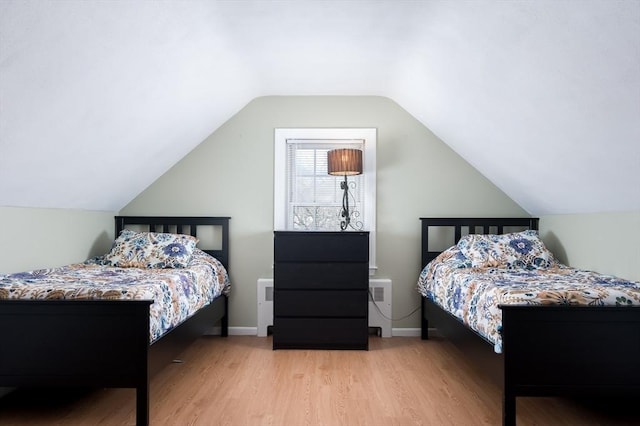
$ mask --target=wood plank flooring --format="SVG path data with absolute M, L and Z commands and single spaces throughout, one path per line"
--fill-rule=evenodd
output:
M 414 337 L 370 338 L 370 351 L 271 350 L 271 338 L 247 336 L 214 337 L 206 336 L 198 340 L 181 355 L 182 363 L 170 364 L 151 380 L 151 425 L 385 425 L 499 425 L 501 421 L 501 393 L 499 387 L 471 366 L 466 355 L 445 340 L 436 338 L 426 341 Z M 131 425 L 135 423 L 134 391 L 130 389 L 66 390 L 19 390 L 0 398 L 0 425 Z M 555 398 L 519 398 L 518 403 L 518 425 L 615 425 L 640 424 L 637 408 L 616 402 L 589 402 Z

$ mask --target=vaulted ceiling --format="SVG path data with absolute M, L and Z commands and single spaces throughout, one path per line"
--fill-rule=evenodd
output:
M 640 0 L 541 1 L 300 1 L 195 1 L 1 0 L 0 5 L 0 206 L 49 207 L 117 211 L 256 96 L 270 95 L 382 95 L 395 100 L 531 214 L 640 211 Z

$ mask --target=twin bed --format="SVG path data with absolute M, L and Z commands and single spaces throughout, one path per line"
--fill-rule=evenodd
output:
M 116 216 L 116 237 L 111 252 L 83 263 L 50 269 L 0 276 L 0 387 L 120 387 L 136 389 L 136 424 L 145 426 L 149 421 L 149 376 L 169 362 L 191 341 L 219 324 L 222 336 L 227 336 L 229 278 L 227 273 L 229 254 L 229 217 L 148 217 Z M 199 230 L 219 237 L 221 248 L 213 250 L 201 250 L 196 247 Z
M 534 218 L 422 218 L 422 268 L 417 287 L 422 297 L 422 339 L 428 339 L 428 329 L 435 326 L 440 333 L 451 339 L 481 365 L 482 369 L 498 377 L 503 386 L 503 424 L 512 425 L 516 423 L 516 396 L 577 396 L 581 395 L 640 396 L 640 283 L 568 267 L 559 263 L 537 237 L 538 220 Z M 430 249 L 448 235 L 453 237 L 455 245 L 443 251 Z

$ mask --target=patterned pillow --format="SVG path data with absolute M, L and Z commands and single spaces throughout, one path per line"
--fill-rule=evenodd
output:
M 119 267 L 158 268 L 185 268 L 189 263 L 198 240 L 190 235 L 144 232 L 137 232 L 124 229 L 114 242 L 111 252 L 104 256 L 103 263 L 107 265 Z
M 478 234 L 468 235 L 460 239 L 457 246 L 465 257 L 470 261 L 472 267 L 499 267 L 513 269 L 519 268 L 530 269 L 547 268 L 556 263 L 552 254 L 538 237 L 537 231 L 529 230 L 522 232 L 498 235 L 490 234 L 484 235 Z

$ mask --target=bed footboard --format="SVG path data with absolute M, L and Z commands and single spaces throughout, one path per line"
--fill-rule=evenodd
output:
M 592 395 L 627 396 L 640 394 L 640 308 L 607 306 L 596 307 L 574 306 L 502 306 L 503 324 L 502 329 L 504 360 L 504 397 L 503 412 L 504 424 L 515 424 L 515 396 L 569 396 Z
M 136 388 L 137 424 L 143 425 L 148 423 L 148 392 L 149 306 L 151 301 L 84 300 L 80 301 L 60 300 L 0 300 L 0 387 L 60 386 L 115 387 Z

